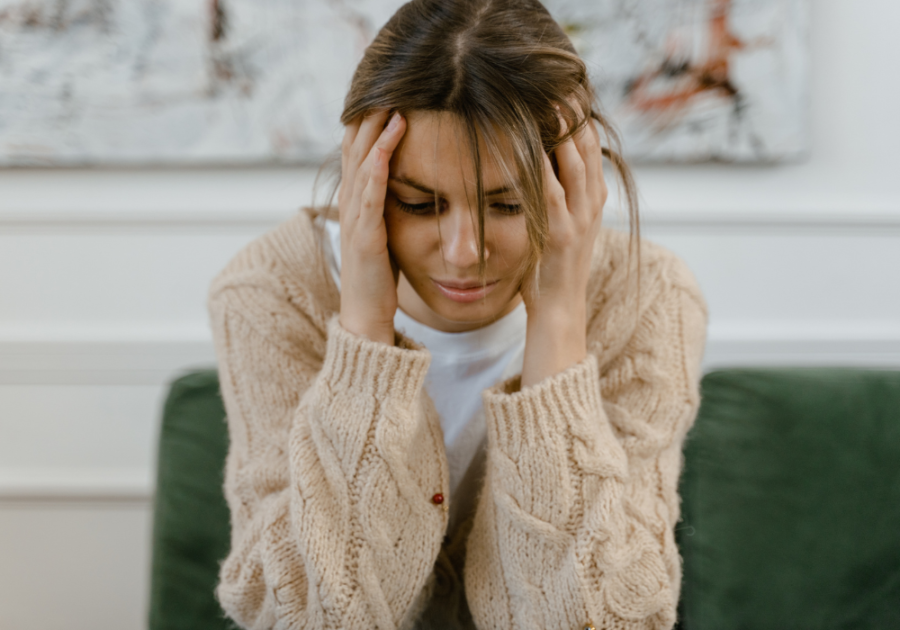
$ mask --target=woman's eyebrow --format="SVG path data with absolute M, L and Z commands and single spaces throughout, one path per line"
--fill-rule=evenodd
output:
M 422 192 L 433 196 L 444 197 L 444 195 L 438 193 L 412 178 L 404 176 L 391 176 L 388 178 L 418 190 Z M 514 187 L 508 186 L 505 186 L 485 192 L 485 196 L 492 196 L 514 191 Z

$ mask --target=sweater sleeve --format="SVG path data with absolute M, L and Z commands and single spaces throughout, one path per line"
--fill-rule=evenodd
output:
M 431 356 L 398 334 L 396 348 L 350 334 L 331 316 L 325 334 L 302 313 L 266 292 L 239 289 L 209 301 L 230 438 L 224 488 L 231 515 L 231 549 L 221 566 L 216 595 L 225 612 L 243 628 L 409 628 L 428 596 L 433 568 L 446 526 L 446 513 L 429 499 L 437 492 L 447 493 L 447 476 L 439 424 L 420 393 Z
M 681 561 L 674 538 L 674 528 L 681 515 L 677 487 L 682 465 L 682 441 L 695 418 L 699 403 L 699 374 L 706 333 L 706 306 L 697 289 L 670 286 L 644 312 L 627 344 L 601 374 L 597 355 L 591 351 L 585 360 L 521 392 L 516 378 L 484 393 L 489 451 L 488 471 L 468 547 L 465 574 L 467 598 L 479 628 L 579 629 L 589 625 L 613 629 L 668 629 L 674 626 L 681 579 Z

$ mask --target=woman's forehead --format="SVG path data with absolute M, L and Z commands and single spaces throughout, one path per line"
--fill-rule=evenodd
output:
M 391 179 L 405 184 L 412 182 L 420 185 L 412 187 L 439 191 L 453 184 L 474 188 L 475 184 L 474 157 L 469 147 L 468 134 L 464 122 L 456 114 L 449 112 L 414 111 L 407 114 L 407 129 L 391 160 Z M 481 162 L 484 191 L 496 191 L 514 185 L 515 173 L 510 173 L 510 179 L 504 177 L 503 167 L 491 155 L 483 139 L 479 138 L 479 150 Z

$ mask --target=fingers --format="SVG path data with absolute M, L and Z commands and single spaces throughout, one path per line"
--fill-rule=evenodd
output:
M 587 195 L 586 166 L 572 138 L 570 138 L 555 149 L 559 171 L 559 181 L 565 191 L 565 197 L 569 212 L 577 216 L 583 214 L 585 206 L 589 204 L 589 199 Z M 567 132 L 563 121 L 563 133 Z
M 566 197 L 566 192 L 555 174 L 554 175 L 553 166 L 547 153 L 543 151 L 543 182 L 545 194 L 548 204 L 548 217 L 549 227 L 551 231 L 558 230 L 560 225 L 566 225 L 568 212 Z
M 342 159 L 342 173 L 346 174 L 346 169 L 348 165 L 348 159 L 354 142 L 359 130 L 362 121 L 361 117 L 357 117 L 346 126 L 341 147 Z
M 344 137 L 342 141 L 342 184 L 339 196 L 339 205 L 343 206 L 348 198 L 353 196 L 356 177 L 356 173 L 378 135 L 381 131 L 387 118 L 388 110 L 376 110 L 359 116 L 346 126 Z
M 388 110 L 384 109 L 371 112 L 363 116 L 358 131 L 353 140 L 350 151 L 348 166 L 351 171 L 358 169 L 361 164 L 369 153 L 371 148 L 382 132 L 387 121 L 388 115 Z
M 588 117 L 580 129 L 556 149 L 560 170 L 559 179 L 565 189 L 570 213 L 581 229 L 597 227 L 600 223 L 607 195 L 607 191 L 602 168 L 602 149 L 598 133 L 593 118 Z M 567 132 L 566 123 L 560 114 L 560 121 L 563 135 Z
M 564 189 L 568 212 L 581 230 L 589 228 L 600 209 L 597 199 L 597 183 L 596 156 L 592 156 L 587 146 L 582 151 L 577 144 L 584 143 L 585 137 L 590 135 L 583 126 L 573 136 L 557 147 L 555 151 L 559 167 L 559 180 Z M 563 136 L 568 130 L 566 122 L 558 112 Z
M 592 204 L 592 214 L 600 214 L 607 198 L 607 190 L 603 170 L 603 157 L 599 134 L 592 118 L 588 118 L 586 124 L 574 138 L 576 146 L 585 164 L 587 176 L 586 181 L 586 193 Z
M 352 195 L 353 181 L 353 176 L 349 171 L 349 158 L 353 143 L 358 133 L 361 122 L 361 117 L 357 117 L 346 126 L 345 129 L 341 147 L 341 173 L 342 179 L 338 195 L 339 208 L 344 205 L 346 198 Z
M 588 198 L 595 201 L 599 199 L 600 177 L 602 170 L 602 156 L 599 142 L 599 138 L 593 125 L 593 119 L 589 118 L 574 138 L 575 145 L 585 165 L 587 175 L 586 182 L 586 190 Z
M 341 148 L 342 180 L 339 195 L 339 206 L 344 209 L 354 197 L 358 198 L 361 188 L 358 175 L 363 162 L 370 151 L 375 141 L 383 131 L 389 110 L 384 109 L 370 112 L 357 117 L 346 126 Z
M 406 121 L 399 113 L 395 113 L 387 126 L 380 133 L 357 174 L 357 187 L 361 189 L 358 202 L 350 205 L 359 210 L 356 219 L 361 227 L 375 229 L 383 221 L 384 203 L 386 195 L 390 160 L 406 129 Z

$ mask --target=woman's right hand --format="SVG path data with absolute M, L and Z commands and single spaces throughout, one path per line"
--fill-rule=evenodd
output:
M 394 346 L 394 316 L 398 307 L 397 286 L 399 272 L 389 253 L 384 212 L 390 159 L 406 129 L 406 120 L 396 112 L 388 123 L 388 110 L 381 110 L 356 119 L 347 126 L 342 144 L 342 182 L 338 197 L 341 231 L 341 287 L 340 324 L 346 331 Z

